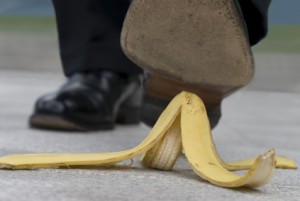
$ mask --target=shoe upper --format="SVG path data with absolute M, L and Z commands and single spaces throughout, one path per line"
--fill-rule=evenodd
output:
M 71 116 L 80 119 L 84 119 L 88 118 L 91 122 L 95 117 L 95 121 L 99 121 L 101 119 L 104 121 L 113 121 L 116 117 L 118 110 L 122 104 L 128 104 L 128 107 L 137 108 L 141 107 L 142 95 L 131 98 L 133 95 L 142 90 L 141 81 L 141 75 L 128 75 L 110 72 L 111 71 L 100 71 L 98 72 L 91 72 L 77 73 L 70 76 L 65 84 L 57 91 L 53 93 L 47 94 L 38 99 L 35 105 L 35 113 L 52 115 Z M 130 102 L 126 101 L 130 98 Z

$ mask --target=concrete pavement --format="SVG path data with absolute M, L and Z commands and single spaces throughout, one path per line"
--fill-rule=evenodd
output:
M 141 168 L 137 159 L 132 169 L 98 170 L 46 170 L 24 171 L 8 171 L 0 170 L 0 200 L 18 201 L 39 200 L 74 200 L 78 201 L 107 200 L 219 200 L 227 201 L 240 200 L 270 200 L 274 201 L 286 199 L 290 201 L 300 199 L 300 172 L 293 170 L 278 170 L 272 182 L 268 185 L 257 190 L 244 189 L 234 190 L 219 188 L 209 184 L 198 178 L 193 172 L 185 160 L 181 157 L 172 172 L 164 172 Z M 0 155 L 24 153 L 48 153 L 67 152 L 71 153 L 86 152 L 98 152 L 122 150 L 133 147 L 145 137 L 149 130 L 145 125 L 131 126 L 117 126 L 116 130 L 107 132 L 78 133 L 55 132 L 38 130 L 28 128 L 27 120 L 32 109 L 34 100 L 46 91 L 52 91 L 62 80 L 55 74 L 45 74 L 31 72 L 9 71 L 1 70 L 0 79 Z M 300 114 L 300 94 L 251 91 L 247 90 L 236 94 L 226 100 L 224 104 L 224 116 L 221 123 L 213 133 L 218 150 L 223 158 L 229 160 L 235 160 L 254 156 L 274 147 L 278 154 L 293 157 L 300 165 L 300 128 L 299 124 Z
M 189 201 L 198 200 L 231 201 L 235 200 L 252 201 L 279 201 L 283 200 L 294 201 L 300 201 L 300 174 L 298 170 L 278 170 L 270 184 L 257 190 L 245 189 L 232 190 L 216 187 L 205 182 L 195 175 L 183 157 L 180 157 L 173 171 L 169 172 L 158 171 L 142 168 L 137 160 L 131 169 L 59 170 L 10 171 L 0 170 L 0 200 L 11 201 L 58 201 L 95 201 L 102 200 L 109 201 L 122 200 L 137 201 L 168 200 Z M 71 153 L 115 151 L 127 149 L 133 147 L 147 135 L 149 128 L 142 124 L 137 126 L 117 126 L 114 131 L 82 133 L 55 132 L 31 129 L 27 125 L 28 117 L 32 111 L 34 101 L 42 94 L 55 90 L 64 80 L 60 72 L 56 41 L 53 35 L 40 35 L 0 34 L 0 110 L 0 155 L 27 153 L 50 153 L 67 152 Z M 255 156 L 271 148 L 275 148 L 278 154 L 293 157 L 300 165 L 300 123 L 300 106 L 299 61 L 298 55 L 272 54 L 256 54 L 257 62 L 257 74 L 253 83 L 248 87 L 225 100 L 223 107 L 223 117 L 221 123 L 213 132 L 217 147 L 221 156 L 227 160 L 235 160 Z M 269 74 L 271 68 L 273 76 Z M 285 69 L 281 69 L 284 63 Z

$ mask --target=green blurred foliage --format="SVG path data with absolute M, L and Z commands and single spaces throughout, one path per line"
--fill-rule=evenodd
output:
M 268 35 L 263 41 L 252 49 L 256 52 L 270 52 L 291 53 L 300 53 L 300 25 L 272 25 L 269 30 L 269 34 Z
M 17 16 L 0 16 L 0 32 L 5 33 L 24 34 L 28 33 L 29 34 L 55 34 L 56 32 L 55 18 L 53 17 L 33 17 L 25 16 L 27 17 Z

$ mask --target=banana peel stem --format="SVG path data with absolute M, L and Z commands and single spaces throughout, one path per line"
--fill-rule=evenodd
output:
M 296 169 L 297 165 L 293 160 L 282 157 L 275 157 L 275 152 L 273 149 L 256 158 L 235 162 L 226 163 L 219 156 L 217 152 L 212 138 L 210 126 L 205 107 L 202 101 L 197 95 L 187 92 L 182 92 L 175 97 L 166 108 L 149 134 L 140 144 L 133 148 L 125 151 L 105 153 L 77 154 L 35 154 L 15 155 L 7 156 L 0 158 L 0 168 L 17 170 L 22 169 L 59 168 L 65 167 L 69 168 L 88 167 L 96 167 L 101 166 L 110 167 L 121 161 L 127 160 L 139 155 L 143 155 L 141 162 L 144 166 L 157 169 L 168 170 L 172 169 L 181 151 L 184 150 L 187 159 L 196 173 L 203 179 L 218 186 L 233 188 L 245 186 L 254 188 L 264 185 L 269 182 L 272 177 L 275 168 L 285 168 Z M 234 170 L 249 170 L 242 176 L 230 172 Z
M 249 169 L 254 163 L 256 159 L 257 158 L 250 158 L 250 159 L 233 162 L 226 162 L 225 165 L 226 169 L 231 170 L 229 171 L 244 170 Z M 285 157 L 277 156 L 275 158 L 276 164 L 276 168 L 281 169 L 298 169 L 297 165 L 294 160 Z

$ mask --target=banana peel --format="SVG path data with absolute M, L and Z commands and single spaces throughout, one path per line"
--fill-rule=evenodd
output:
M 272 149 L 261 155 L 255 158 L 236 162 L 225 162 L 219 157 L 214 144 L 208 119 L 205 107 L 202 101 L 197 95 L 187 92 L 182 92 L 173 99 L 161 115 L 153 128 L 145 139 L 140 144 L 133 148 L 125 151 L 105 153 L 77 154 L 35 154 L 15 155 L 7 156 L 0 158 L 0 168 L 4 169 L 19 170 L 28 170 L 46 168 L 66 168 L 105 166 L 109 166 L 132 158 L 139 155 L 142 155 L 141 161 L 142 165 L 151 168 L 163 170 L 171 170 L 182 150 L 195 173 L 205 180 L 218 186 L 231 188 L 244 187 L 244 186 L 253 188 L 262 186 L 269 182 L 272 177 L 275 168 L 281 168 L 296 169 L 298 165 L 292 160 L 287 158 L 275 156 L 275 151 Z M 232 170 L 248 170 L 244 175 L 235 174 Z

